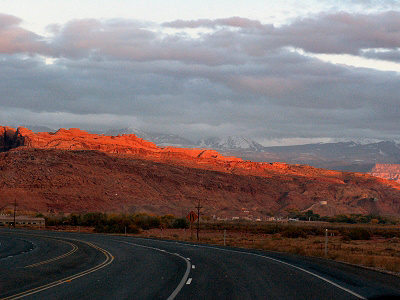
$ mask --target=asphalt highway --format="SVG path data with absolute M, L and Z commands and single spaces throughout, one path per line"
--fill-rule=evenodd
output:
M 0 299 L 368 299 L 383 295 L 400 295 L 400 278 L 391 275 L 326 260 L 272 252 L 265 252 L 150 239 L 144 239 L 127 236 L 121 236 L 10 229 L 0 229 Z

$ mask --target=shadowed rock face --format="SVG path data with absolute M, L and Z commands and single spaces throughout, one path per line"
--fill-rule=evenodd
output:
M 7 151 L 14 148 L 25 145 L 25 143 L 24 139 L 14 128 L 8 127 L 0 127 L 0 152 Z
M 268 212 L 284 215 L 291 209 L 306 210 L 310 208 L 322 215 L 332 215 L 344 213 L 378 213 L 386 215 L 400 215 L 400 185 L 368 175 L 324 170 L 302 165 L 291 165 L 283 163 L 256 163 L 219 155 L 216 151 L 197 149 L 160 148 L 133 135 L 125 135 L 114 137 L 90 134 L 78 129 L 60 130 L 56 133 L 34 133 L 24 128 L 14 129 L 0 126 L 0 172 L 0 211 L 17 197 L 20 210 L 45 212 L 51 210 L 70 212 L 100 211 L 105 212 L 119 211 L 130 212 L 144 211 L 161 214 L 171 213 L 179 216 L 187 214 L 200 199 L 206 214 L 224 217 L 243 216 L 243 210 L 254 217 L 264 216 Z

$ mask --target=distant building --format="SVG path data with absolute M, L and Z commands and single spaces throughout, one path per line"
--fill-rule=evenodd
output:
M 20 225 L 39 226 L 44 226 L 45 224 L 45 219 L 41 217 L 21 216 L 16 216 L 15 220 L 16 224 Z M 0 225 L 12 225 L 14 222 L 14 217 L 10 215 L 0 215 Z

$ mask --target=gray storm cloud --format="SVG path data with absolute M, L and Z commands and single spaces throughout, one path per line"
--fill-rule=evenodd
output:
M 240 17 L 211 20 L 177 20 L 159 25 L 131 20 L 112 19 L 106 20 L 89 19 L 73 20 L 63 25 L 49 25 L 50 36 L 40 36 L 21 27 L 22 20 L 14 16 L 0 14 L 0 104 L 4 121 L 25 123 L 23 118 L 55 125 L 58 117 L 62 124 L 85 126 L 135 126 L 160 131 L 176 131 L 189 137 L 235 131 L 265 139 L 294 138 L 299 137 L 320 138 L 324 137 L 345 138 L 359 137 L 383 139 L 397 136 L 395 127 L 400 109 L 400 86 L 398 73 L 336 65 L 307 56 L 292 49 L 298 49 L 317 54 L 351 54 L 399 62 L 400 32 L 400 12 L 390 12 L 375 14 L 351 14 L 342 12 L 333 14 L 322 13 L 311 17 L 298 19 L 279 27 Z M 185 32 L 185 28 L 209 30 L 192 35 Z M 4 110 L 14 118 L 5 117 Z

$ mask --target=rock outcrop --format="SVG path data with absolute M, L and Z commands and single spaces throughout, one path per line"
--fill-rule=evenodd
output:
M 20 210 L 44 212 L 50 211 L 77 212 L 99 211 L 104 212 L 123 211 L 128 212 L 143 211 L 161 214 L 170 213 L 183 216 L 201 199 L 205 214 L 226 217 L 238 216 L 244 209 L 256 217 L 265 216 L 267 212 L 284 215 L 292 209 L 306 210 L 311 208 L 322 214 L 375 213 L 400 216 L 400 185 L 395 182 L 363 174 L 324 170 L 304 165 L 292 165 L 284 163 L 257 163 L 224 156 L 213 150 L 172 148 L 163 148 L 132 135 L 110 136 L 90 134 L 78 129 L 61 129 L 55 133 L 35 133 L 25 128 L 0 127 L 0 210 L 6 209 L 8 204 L 17 198 Z M 317 204 L 327 202 L 329 206 Z
M 400 183 L 400 164 L 376 164 L 371 171 L 370 174 L 377 177 L 389 180 L 392 180 L 397 182 Z
M 25 145 L 25 143 L 24 139 L 15 129 L 10 127 L 0 126 L 0 152 L 7 151 L 11 149 L 19 147 Z
M 240 158 L 223 156 L 215 150 L 191 149 L 168 147 L 158 147 L 153 143 L 147 141 L 137 137 L 133 134 L 111 136 L 92 134 L 77 128 L 72 128 L 68 130 L 62 128 L 54 133 L 45 132 L 35 133 L 28 129 L 23 127 L 15 129 L 8 127 L 0 127 L 0 151 L 5 151 L 22 146 L 31 148 L 42 149 L 81 150 L 96 150 L 108 153 L 117 154 L 126 154 L 163 160 L 172 159 L 186 159 L 198 161 L 206 160 L 233 161 L 237 162 L 242 160 Z

